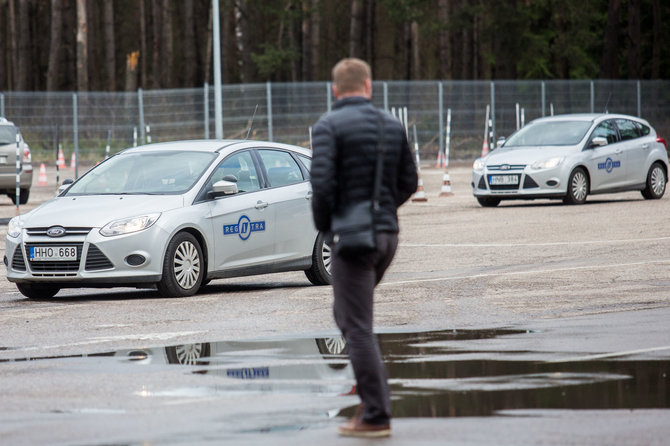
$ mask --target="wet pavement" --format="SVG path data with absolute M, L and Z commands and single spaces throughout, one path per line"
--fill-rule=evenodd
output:
M 112 442 L 71 435 L 65 442 L 32 437 L 34 444 L 207 444 L 226 439 L 234 444 L 262 442 L 263 436 L 271 435 L 272 443 L 288 440 L 287 434 L 306 441 L 320 431 L 326 441 L 335 441 L 334 426 L 352 414 L 357 401 L 351 367 L 346 359 L 346 343 L 338 336 L 326 337 L 294 337 L 239 341 L 219 341 L 54 357 L 26 357 L 0 360 L 0 374 L 9 378 L 17 372 L 29 377 L 48 369 L 50 376 L 71 377 L 82 382 L 82 392 L 90 385 L 102 396 L 109 392 L 121 392 L 118 396 L 92 406 L 71 395 L 23 419 L 0 422 L 0 438 L 19 440 L 8 432 L 8 425 L 44 424 L 44 418 L 57 417 L 73 422 L 93 417 L 97 423 L 130 423 L 127 417 L 150 418 L 145 412 L 155 410 L 167 421 L 177 415 L 164 407 L 187 408 L 195 413 L 212 410 L 212 403 L 239 405 L 225 419 L 189 421 L 176 431 L 171 427 L 149 432 L 117 436 Z M 542 332 L 502 328 L 482 330 L 405 331 L 380 333 L 378 337 L 392 386 L 394 426 L 423 425 L 439 432 L 446 424 L 432 424 L 439 419 L 452 420 L 462 417 L 526 418 L 542 419 L 541 413 L 590 413 L 594 411 L 612 411 L 640 415 L 645 410 L 670 409 L 670 359 L 653 357 L 567 360 L 555 357 L 551 360 L 537 360 L 537 351 L 484 351 L 467 347 L 496 340 L 502 342 L 542 336 Z M 123 385 L 113 384 L 128 378 Z

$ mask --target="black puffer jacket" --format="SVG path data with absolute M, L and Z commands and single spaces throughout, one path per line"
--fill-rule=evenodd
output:
M 337 101 L 332 112 L 323 116 L 313 127 L 313 159 L 311 167 L 311 180 L 313 192 L 312 206 L 315 224 L 319 231 L 329 232 L 333 213 L 345 204 L 372 199 L 376 161 L 376 142 L 378 135 L 379 114 L 369 100 L 362 97 L 349 97 Z M 383 140 L 385 151 L 380 207 L 375 216 L 376 231 L 398 232 L 397 208 L 417 190 L 417 177 L 416 168 L 405 133 L 399 121 L 388 113 L 380 110 L 384 123 Z

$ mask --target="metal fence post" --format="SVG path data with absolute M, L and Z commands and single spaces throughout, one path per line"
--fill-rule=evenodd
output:
M 546 100 L 546 86 L 545 81 L 541 81 L 541 116 L 543 117 L 545 116 Z
M 0 117 L 4 117 L 5 115 L 5 104 L 4 93 L 0 93 Z
M 139 122 L 140 134 L 141 144 L 145 144 L 145 136 L 146 138 L 145 129 L 144 113 L 143 102 L 143 95 L 142 88 L 138 88 L 138 102 Z
M 493 81 L 490 83 L 491 109 L 491 127 L 490 131 L 492 142 L 492 144 L 496 144 L 495 123 L 495 84 Z
M 332 109 L 332 103 L 331 92 L 332 86 L 331 82 L 327 82 L 326 87 L 327 85 L 327 93 L 326 91 L 327 97 L 327 110 L 329 113 Z
M 636 82 L 637 88 L 637 116 L 640 117 L 642 116 L 641 107 L 641 85 L 640 80 L 637 80 L 637 84 Z
M 594 82 L 592 81 L 590 81 L 590 112 L 593 113 L 594 113 L 595 107 L 595 93 Z
M 274 141 L 273 134 L 273 126 L 272 107 L 272 103 L 271 82 L 267 80 L 266 85 L 266 95 L 267 109 L 268 131 L 268 141 Z
M 389 110 L 388 95 L 388 84 L 385 80 L 383 83 L 383 92 L 384 108 L 387 112 Z
M 75 169 L 74 174 L 76 180 L 78 177 L 78 168 L 79 150 L 78 127 L 78 100 L 77 93 L 73 93 L 73 123 L 74 143 L 75 165 Z
M 443 113 L 443 88 L 442 81 L 438 81 L 438 121 L 439 119 L 438 131 L 439 149 L 438 158 L 439 160 L 439 155 L 444 153 L 444 144 L 442 136 L 444 134 Z
M 209 139 L 209 86 L 206 81 L 204 84 L 204 121 L 205 139 Z

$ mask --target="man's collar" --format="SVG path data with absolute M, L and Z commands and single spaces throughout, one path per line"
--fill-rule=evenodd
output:
M 367 103 L 371 101 L 363 96 L 348 96 L 350 97 L 345 97 L 336 101 L 333 108 L 339 108 L 348 105 Z

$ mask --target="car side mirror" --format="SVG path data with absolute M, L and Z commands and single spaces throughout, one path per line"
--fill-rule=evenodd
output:
M 70 178 L 68 178 L 63 180 L 62 184 L 58 187 L 57 192 L 57 196 L 59 196 L 69 188 L 74 182 L 74 180 Z
M 498 148 L 502 146 L 505 142 L 506 140 L 507 139 L 503 136 L 499 138 L 496 143 L 496 148 Z
M 236 182 L 230 181 L 223 179 L 213 184 L 213 188 L 210 194 L 212 197 L 216 197 L 228 195 L 233 195 L 238 193 L 238 188 Z
M 604 146 L 608 145 L 608 140 L 604 137 L 596 137 L 592 139 L 590 145 L 589 143 L 589 148 L 601 147 Z

